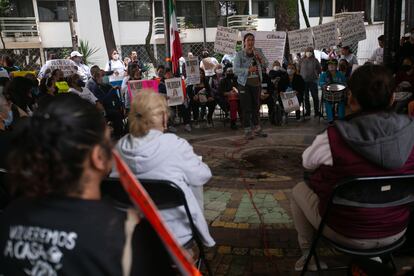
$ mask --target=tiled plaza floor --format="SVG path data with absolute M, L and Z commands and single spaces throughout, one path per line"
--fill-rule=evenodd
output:
M 300 256 L 300 252 L 290 210 L 290 198 L 291 188 L 303 179 L 303 171 L 301 163 L 301 153 L 313 140 L 316 134 L 325 128 L 324 122 L 320 124 L 315 120 L 304 122 L 291 121 L 287 126 L 275 127 L 265 123 L 265 131 L 270 135 L 266 138 L 257 138 L 247 143 L 243 140 L 242 131 L 233 131 L 218 121 L 213 129 L 195 129 L 191 134 L 185 134 L 182 130 L 177 134 L 189 140 L 195 150 L 212 169 L 213 178 L 204 188 L 204 212 L 210 226 L 211 233 L 218 245 L 206 252 L 215 275 L 300 275 L 293 270 L 294 263 Z M 329 248 L 321 248 L 321 255 L 328 265 L 346 264 L 348 259 Z M 346 275 L 346 273 L 330 272 L 323 275 Z M 405 259 L 399 261 L 406 263 Z

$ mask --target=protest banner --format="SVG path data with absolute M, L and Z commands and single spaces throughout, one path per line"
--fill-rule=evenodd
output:
M 72 60 L 68 59 L 53 59 L 55 60 L 50 60 L 46 62 L 44 66 L 43 65 L 39 73 L 39 78 L 43 78 L 45 73 L 48 68 L 51 72 L 52 71 L 56 69 L 60 69 L 63 73 L 65 77 L 69 76 L 75 73 L 77 73 L 78 70 L 76 65 Z
M 216 53 L 227 54 L 233 54 L 235 51 L 238 38 L 238 30 L 224 27 L 220 26 L 217 27 L 216 37 L 214 45 L 214 50 Z
M 308 29 L 302 29 L 288 32 L 289 45 L 290 53 L 296 53 L 303 52 L 309 47 L 314 47 L 312 32 L 310 28 L 306 28 Z
M 196 267 L 192 264 L 191 259 L 187 252 L 185 252 L 171 233 L 165 224 L 158 211 L 154 203 L 144 188 L 122 159 L 117 152 L 113 153 L 117 170 L 123 187 L 130 197 L 132 202 L 137 206 L 151 225 L 165 246 L 165 247 L 174 261 L 182 275 L 189 276 L 201 276 L 201 274 Z
M 320 50 L 325 48 L 329 48 L 329 47 L 338 45 L 338 36 L 337 23 L 338 22 L 335 21 L 327 23 L 320 25 L 319 25 L 312 27 L 313 37 L 314 35 L 315 49 L 316 49 Z
M 344 15 L 337 20 L 337 23 L 339 30 L 341 38 L 341 42 L 342 46 L 349 46 L 362 40 L 366 40 L 366 29 L 365 29 L 363 13 L 354 13 L 352 14 Z
M 280 94 L 285 112 L 289 113 L 300 109 L 300 107 L 298 99 L 296 95 L 296 91 L 290 91 L 286 92 L 281 92 Z
M 185 63 L 186 73 L 187 79 L 186 77 L 186 82 L 188 85 L 192 85 L 199 84 L 200 82 L 200 73 L 199 62 L 197 57 L 193 57 L 189 58 L 186 58 Z
M 151 90 L 155 92 L 158 92 L 158 82 L 155 80 L 130 80 L 132 81 L 128 81 L 128 92 L 131 100 L 140 92 L 144 90 Z
M 286 32 L 282 32 L 276 31 L 278 32 L 264 31 L 254 31 L 250 32 L 245 31 L 241 33 L 243 37 L 247 33 L 252 33 L 255 37 L 255 47 L 261 49 L 264 55 L 268 61 L 270 66 L 274 61 L 278 60 L 282 65 L 284 55 L 286 40 Z
M 167 94 L 168 98 L 167 103 L 168 101 L 168 106 L 173 106 L 180 105 L 184 103 L 184 94 L 183 89 L 182 82 L 181 78 L 173 78 L 171 79 L 167 79 L 166 78 L 165 83 L 167 90 Z

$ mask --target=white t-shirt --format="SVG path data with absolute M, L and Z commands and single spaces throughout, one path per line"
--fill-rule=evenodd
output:
M 111 71 L 118 72 L 118 73 L 120 77 L 124 76 L 125 72 L 125 68 L 124 64 L 120 59 L 116 60 L 112 60 L 111 58 L 111 60 L 107 62 L 104 70 L 107 71 Z
M 68 91 L 68 92 L 76 94 L 82 98 L 92 103 L 92 104 L 96 104 L 96 103 L 98 100 L 95 96 L 88 88 L 84 87 L 83 87 L 81 92 L 73 88 L 70 88 Z
M 200 63 L 200 68 L 202 68 L 205 72 L 205 76 L 209 77 L 215 75 L 215 74 L 214 70 L 219 63 L 218 62 L 214 57 L 209 57 L 202 59 L 202 61 Z
M 383 64 L 383 59 L 384 49 L 380 47 L 379 46 L 373 53 L 369 60 L 369 61 L 374 63 L 375 64 Z

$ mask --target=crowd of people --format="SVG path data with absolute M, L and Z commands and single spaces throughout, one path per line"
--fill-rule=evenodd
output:
M 401 45 L 399 70 L 393 75 L 381 63 L 381 50 L 376 50 L 371 61 L 356 68 L 357 60 L 348 47 L 342 47 L 340 57 L 333 50 L 324 66 L 317 60 L 313 49 L 309 47 L 296 63 L 274 61 L 271 69 L 262 51 L 254 46 L 254 35 L 248 32 L 243 38 L 243 49 L 221 64 L 205 50 L 200 61 L 200 84 L 185 85 L 186 73 L 182 70 L 186 98 L 182 106 L 168 107 L 165 80 L 175 76 L 169 68 L 158 66 L 154 79 L 159 80 L 158 91 L 142 91 L 132 98 L 128 92 L 128 80 L 140 80 L 147 69 L 134 52 L 122 62 L 118 51 L 113 50 L 105 69 L 82 64 L 82 55 L 75 50 L 70 57 L 78 66 L 78 72 L 67 76 L 60 70 L 46 71 L 40 80 L 31 74 L 15 78 L 12 72 L 18 69 L 3 56 L 2 63 L 7 74 L 0 78 L 0 169 L 8 174 L 9 183 L 6 209 L 0 215 L 0 275 L 20 275 L 24 272 L 30 275 L 174 275 L 172 261 L 156 234 L 136 210 L 119 210 L 101 198 L 100 182 L 107 177 L 119 177 L 111 158 L 115 148 L 137 179 L 155 179 L 172 181 L 184 191 L 194 223 L 205 246 L 210 247 L 216 245 L 204 216 L 203 187 L 212 177 L 212 172 L 187 141 L 174 134 L 175 116 L 181 117 L 187 132 L 206 120 L 207 127 L 213 127 L 216 105 L 230 116 L 231 128 L 236 130 L 239 118 L 247 140 L 267 136 L 260 124 L 259 108 L 263 103 L 268 106 L 270 123 L 277 124 L 279 116 L 289 116 L 283 109 L 282 93 L 294 91 L 306 117 L 311 116 L 310 96 L 313 100 L 313 115 L 320 116 L 320 104 L 325 105 L 328 121 L 334 121 L 336 109 L 339 119 L 318 136 L 303 154 L 303 168 L 311 173 L 308 181 L 299 184 L 292 189 L 291 208 L 302 256 L 296 263 L 295 270 L 302 270 L 315 230 L 319 224 L 335 184 L 347 176 L 397 175 L 414 173 L 414 121 L 406 114 L 398 114 L 394 108 L 397 92 L 414 92 L 414 51 L 403 50 L 414 47 L 414 28 L 410 38 Z M 358 208 L 337 210 L 323 233 L 330 239 L 354 248 L 371 249 L 392 243 L 405 234 L 409 219 L 409 207 L 393 208 L 386 213 L 382 210 Z M 179 244 L 191 253 L 194 246 L 192 233 L 184 207 L 162 210 L 161 215 Z M 319 97 L 318 86 L 323 90 L 333 83 L 348 86 L 347 93 L 334 103 Z M 296 119 L 301 120 L 301 111 L 296 109 Z M 317 269 L 313 259 L 309 269 Z M 379 49 L 383 47 L 381 35 Z M 351 115 L 345 116 L 347 107 Z M 115 85 L 109 78 L 118 80 Z

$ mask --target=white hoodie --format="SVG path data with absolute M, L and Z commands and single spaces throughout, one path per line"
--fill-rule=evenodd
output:
M 198 191 L 198 195 L 202 194 L 202 187 L 212 176 L 211 172 L 208 166 L 202 162 L 200 157 L 195 154 L 191 145 L 185 140 L 173 134 L 165 134 L 160 131 L 152 129 L 146 136 L 138 138 L 130 134 L 126 135 L 118 141 L 116 148 L 133 173 L 135 174 L 138 179 L 150 179 L 167 180 L 171 181 L 180 187 L 185 194 L 189 208 L 195 224 L 201 235 L 201 239 L 205 245 L 210 247 L 215 245 L 215 242 L 209 233 L 208 226 L 203 214 L 202 207 L 202 196 L 197 200 L 193 190 Z M 161 211 L 161 215 L 181 245 L 187 243 L 192 237 L 190 226 L 186 216 L 184 207 L 182 207 Z M 110 176 L 117 177 L 117 172 L 114 171 Z

